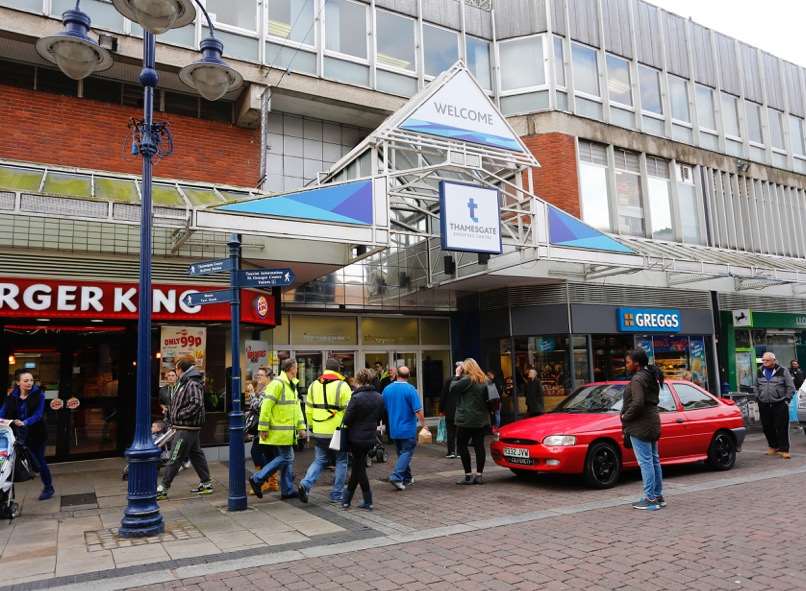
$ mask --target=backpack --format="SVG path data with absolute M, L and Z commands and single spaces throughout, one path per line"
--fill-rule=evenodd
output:
M 259 396 L 254 396 L 246 413 L 244 424 L 244 433 L 248 435 L 257 436 L 258 434 L 258 426 L 261 409 L 265 397 L 265 393 L 268 388 L 268 385 Z M 286 384 L 277 378 L 273 378 L 270 384 L 276 381 L 282 382 L 284 390 L 286 388 Z
M 15 458 L 14 475 L 13 479 L 15 483 L 25 482 L 34 478 L 41 468 L 37 460 L 26 446 L 15 442 Z

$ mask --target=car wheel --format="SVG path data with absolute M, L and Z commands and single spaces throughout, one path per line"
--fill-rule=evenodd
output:
M 586 484 L 594 488 L 604 489 L 613 487 L 619 480 L 621 473 L 621 460 L 617 449 L 612 443 L 601 441 L 594 444 L 590 447 L 586 458 L 585 465 L 584 477 Z
M 734 465 L 736 460 L 736 445 L 731 435 L 725 432 L 717 432 L 712 441 L 708 451 L 708 458 L 707 462 L 709 466 L 716 470 L 722 471 L 731 469 Z

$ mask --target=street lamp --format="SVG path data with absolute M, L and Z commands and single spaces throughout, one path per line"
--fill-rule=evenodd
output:
M 144 88 L 144 120 L 136 124 L 134 152 L 143 157 L 138 310 L 138 341 L 136 371 L 136 417 L 134 441 L 125 453 L 129 464 L 128 501 L 119 532 L 123 537 L 139 537 L 156 535 L 164 531 L 164 523 L 155 498 L 160 450 L 152 443 L 150 431 L 152 283 L 152 168 L 154 156 L 160 153 L 160 141 L 169 135 L 165 124 L 153 122 L 153 107 L 154 91 L 159 79 L 156 69 L 156 46 L 155 35 L 188 24 L 194 20 L 196 12 L 191 0 L 114 0 L 114 6 L 122 15 L 140 24 L 144 30 L 144 57 L 139 79 Z M 89 16 L 81 11 L 77 0 L 75 9 L 66 11 L 63 15 L 65 30 L 59 34 L 40 39 L 35 47 L 43 58 L 56 64 L 68 77 L 79 80 L 112 66 L 111 54 L 87 36 L 91 22 Z M 194 0 L 206 17 L 211 36 L 201 42 L 202 58 L 179 72 L 181 79 L 209 100 L 216 100 L 243 84 L 241 75 L 221 60 L 223 45 L 215 36 L 212 20 L 198 0 Z

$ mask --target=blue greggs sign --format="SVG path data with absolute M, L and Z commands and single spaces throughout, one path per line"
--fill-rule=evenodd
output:
M 622 332 L 638 332 L 677 333 L 681 331 L 682 321 L 680 310 L 668 309 L 630 308 L 617 308 L 618 331 Z

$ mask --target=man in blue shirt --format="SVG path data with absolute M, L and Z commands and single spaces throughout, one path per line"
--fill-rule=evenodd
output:
M 410 374 L 410 369 L 404 366 L 397 369 L 397 379 L 383 390 L 383 399 L 388 418 L 389 435 L 396 447 L 398 458 L 393 471 L 389 479 L 391 484 L 398 490 L 405 490 L 406 486 L 413 483 L 410 467 L 410 463 L 416 446 L 418 425 L 424 426 L 424 415 L 418 392 L 408 381 Z

